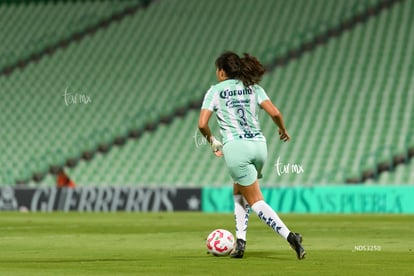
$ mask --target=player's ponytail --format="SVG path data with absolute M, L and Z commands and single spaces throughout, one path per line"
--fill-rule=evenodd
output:
M 227 77 L 231 79 L 238 79 L 242 81 L 245 86 L 247 86 L 259 83 L 265 71 L 263 65 L 258 61 L 256 57 L 252 56 L 247 53 L 243 53 L 244 57 L 240 58 L 238 55 L 233 52 L 228 51 L 223 53 L 216 61 L 215 63 L 218 69 L 223 69 L 226 73 Z
M 244 57 L 242 58 L 241 59 L 242 66 L 241 67 L 240 78 L 243 82 L 245 86 L 256 84 L 260 82 L 262 77 L 265 72 L 265 68 L 263 66 L 258 60 L 256 57 L 252 56 L 247 53 L 244 53 Z

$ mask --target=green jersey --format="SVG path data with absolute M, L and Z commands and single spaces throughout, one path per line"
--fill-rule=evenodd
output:
M 245 87 L 240 80 L 233 79 L 229 79 L 212 86 L 206 93 L 202 105 L 202 109 L 207 109 L 216 113 L 217 121 L 220 128 L 220 132 L 223 139 L 223 144 L 229 141 L 239 139 L 243 139 L 255 141 L 266 141 L 262 133 L 258 118 L 261 103 L 269 98 L 263 88 L 257 84 Z

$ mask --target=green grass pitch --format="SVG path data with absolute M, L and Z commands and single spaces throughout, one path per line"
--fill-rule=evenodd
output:
M 0 275 L 414 275 L 414 216 L 400 215 L 311 215 L 279 214 L 291 230 L 303 233 L 304 245 L 308 253 L 305 260 L 299 261 L 286 242 L 265 225 L 252 213 L 250 217 L 247 246 L 244 259 L 232 259 L 228 257 L 215 257 L 206 253 L 205 240 L 210 231 L 216 228 L 224 228 L 234 232 L 233 214 L 213 214 L 186 212 L 162 213 L 29 213 L 0 213 Z

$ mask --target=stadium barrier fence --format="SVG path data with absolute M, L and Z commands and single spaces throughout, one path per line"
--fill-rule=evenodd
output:
M 43 187 L 35 188 L 5 186 L 0 189 L 0 211 L 45 212 L 59 211 L 64 212 L 74 211 L 81 212 L 115 212 L 119 211 L 134 212 L 161 212 L 184 211 L 218 212 L 229 213 L 233 212 L 232 186 L 221 187 L 183 188 L 166 186 L 154 188 L 138 186 L 94 186 L 70 188 Z M 283 213 L 313 213 L 317 214 L 332 213 L 345 213 L 414 214 L 414 206 L 411 201 L 414 196 L 414 185 L 396 186 L 336 185 L 334 186 L 322 186 L 266 187 L 262 189 L 266 201 L 277 211 Z

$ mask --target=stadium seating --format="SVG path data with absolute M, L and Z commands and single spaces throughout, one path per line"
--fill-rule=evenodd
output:
M 400 164 L 396 166 L 391 170 L 382 172 L 379 174 L 377 180 L 372 178 L 365 181 L 365 184 L 374 185 L 396 185 L 394 184 L 403 185 L 408 185 L 413 184 L 414 174 L 414 162 L 410 161 L 409 163 L 405 164 Z
M 68 158 L 80 158 L 84 153 L 112 143 L 116 137 L 126 135 L 133 129 L 143 129 L 148 122 L 156 122 L 161 116 L 173 114 L 174 110 L 200 98 L 214 81 L 214 59 L 223 50 L 247 51 L 257 55 L 266 64 L 349 17 L 374 5 L 380 1 L 335 1 L 325 0 L 305 1 L 189 1 L 160 1 L 65 48 L 6 77 L 0 77 L 0 86 L 8 92 L 0 103 L 2 132 L 0 146 L 6 154 L 0 156 L 2 183 L 9 183 L 20 179 L 29 180 L 34 172 L 47 172 L 51 165 L 64 165 Z M 412 3 L 406 0 L 335 39 L 283 67 L 268 73 L 262 83 L 271 97 L 284 113 L 293 139 L 289 144 L 276 143 L 276 131 L 271 121 L 262 114 L 262 127 L 269 141 L 269 161 L 265 170 L 264 185 L 309 185 L 323 183 L 343 183 L 347 177 L 361 174 L 365 164 L 360 162 L 377 151 L 383 159 L 406 150 L 405 140 L 413 118 L 413 58 L 410 50 L 414 45 L 410 16 L 414 12 Z M 221 161 L 216 159 L 195 135 L 199 111 L 191 111 L 167 125 L 161 125 L 153 132 L 146 132 L 137 140 L 128 140 L 123 147 L 112 146 L 107 154 L 96 153 L 91 161 L 80 160 L 75 167 L 66 170 L 79 185 L 172 185 L 183 186 L 222 185 L 231 181 Z M 300 164 L 306 172 L 299 174 L 290 173 L 278 176 L 275 165 L 278 159 L 285 164 Z M 53 175 L 48 175 L 40 182 L 44 185 L 54 185 Z M 25 16 L 38 7 L 29 5 L 18 12 Z M 49 32 L 50 21 L 39 28 L 39 34 Z M 88 3 L 83 11 L 93 11 L 98 2 Z M 396 149 L 384 153 L 379 149 L 396 144 Z M 66 32 L 57 30 L 56 40 L 62 39 Z M 105 16 L 110 9 L 101 8 L 100 16 Z M 54 9 L 54 5 L 45 5 L 43 12 Z M 15 57 L 25 56 L 29 52 L 22 50 Z M 78 98 L 76 104 L 72 101 L 75 94 Z M 1 48 L 0 55 L 8 52 Z M 73 9 L 79 10 L 77 1 Z
M 116 13 L 138 2 L 129 0 L 127 1 L 44 1 L 34 1 L 24 5 L 0 5 L 0 21 L 3 31 L 0 32 L 0 41 L 2 41 L 0 48 L 0 68 L 11 65 L 21 59 L 26 58 L 32 54 L 39 52 L 63 39 L 68 39 L 76 33 L 96 24 L 101 20 L 107 18 Z

